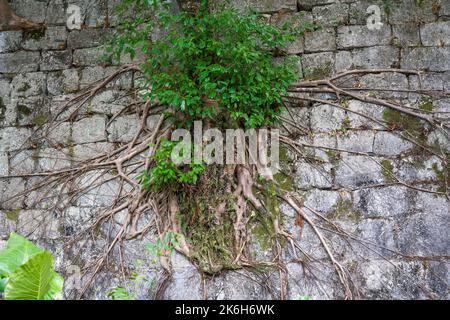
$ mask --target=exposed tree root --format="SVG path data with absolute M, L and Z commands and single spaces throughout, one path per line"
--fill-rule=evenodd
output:
M 83 268 L 87 276 L 79 298 L 84 296 L 100 271 L 104 267 L 117 244 L 130 239 L 141 238 L 152 231 L 160 238 L 169 231 L 178 235 L 175 249 L 199 265 L 203 263 L 209 264 L 213 274 L 225 268 L 274 268 L 278 271 L 280 282 L 280 299 L 287 298 L 288 274 L 282 252 L 290 248 L 294 260 L 306 267 L 316 259 L 303 249 L 298 237 L 284 230 L 282 217 L 278 211 L 279 200 L 287 204 L 295 211 L 299 225 L 308 224 L 320 242 L 342 287 L 342 297 L 346 299 L 358 298 L 358 290 L 353 283 L 349 272 L 336 255 L 325 227 L 305 212 L 305 207 L 296 191 L 288 191 L 279 186 L 263 164 L 251 165 L 222 165 L 217 176 L 212 178 L 206 175 L 201 178 L 198 186 L 184 192 L 201 199 L 213 178 L 218 180 L 217 190 L 208 190 L 211 202 L 202 207 L 195 205 L 191 215 L 181 212 L 186 204 L 179 201 L 183 193 L 168 189 L 158 190 L 141 188 L 135 177 L 142 171 L 151 169 L 154 164 L 150 157 L 158 146 L 162 137 L 168 136 L 174 127 L 162 114 L 151 132 L 145 125 L 151 110 L 159 106 L 153 101 L 133 101 L 139 116 L 139 127 L 131 142 L 89 159 L 77 162 L 70 167 L 35 173 L 13 174 L 5 178 L 18 177 L 40 179 L 37 183 L 18 194 L 13 198 L 29 196 L 31 192 L 40 194 L 33 203 L 49 202 L 48 210 L 59 215 L 93 192 L 107 186 L 113 186 L 114 194 L 108 201 L 108 205 L 101 207 L 86 226 L 76 234 L 68 236 L 68 247 L 77 244 L 83 239 L 96 237 L 96 232 L 105 228 L 108 223 L 119 224 L 103 253 L 94 264 Z M 285 99 L 285 104 L 291 108 L 308 106 L 299 102 L 328 104 L 369 119 L 387 130 L 392 131 L 382 119 L 371 118 L 364 114 L 344 108 L 341 103 L 344 97 L 389 108 L 421 120 L 429 126 L 448 136 L 449 124 L 436 113 L 414 109 L 383 99 L 360 94 L 362 88 L 342 88 L 336 82 L 350 76 L 391 72 L 421 76 L 415 71 L 391 69 L 377 70 L 357 70 L 342 73 L 325 80 L 303 81 L 292 85 Z M 126 72 L 138 69 L 134 66 L 125 66 L 94 87 L 75 97 L 65 104 L 46 127 L 47 132 L 64 121 L 72 121 L 79 117 L 83 106 L 117 77 Z M 231 221 L 232 237 L 230 243 L 221 243 L 219 248 L 205 248 L 205 254 L 200 254 L 200 249 L 189 239 L 203 222 L 210 229 L 223 225 Z M 270 245 L 273 250 L 273 255 L 270 261 L 257 261 L 252 258 L 249 248 L 253 239 L 248 227 L 257 222 L 257 216 L 265 218 L 263 225 L 268 230 L 274 230 L 274 234 L 270 236 Z M 370 157 L 371 154 L 303 143 L 296 140 L 292 135 L 281 135 L 281 141 L 295 154 L 306 159 L 310 158 L 305 149 L 319 149 L 353 153 Z M 441 150 L 437 150 L 410 136 L 400 133 L 401 137 L 415 144 L 429 154 L 437 156 L 442 162 L 444 167 L 448 166 L 448 154 Z M 420 192 L 430 192 L 448 196 L 448 172 L 444 172 L 446 185 L 444 191 L 436 191 L 414 186 L 396 177 L 396 183 Z M 307 127 L 295 121 L 292 117 L 284 116 L 280 119 L 283 126 L 307 134 Z M 320 220 L 344 238 L 355 241 L 356 237 L 338 227 L 325 217 L 319 216 Z M 275 188 L 277 201 L 263 192 L 268 187 L 257 183 L 262 175 Z M 171 272 L 170 252 L 164 249 L 159 259 L 168 276 Z M 214 260 L 213 253 L 218 250 L 229 257 L 222 265 Z M 322 92 L 335 94 L 330 100 L 318 99 L 317 94 Z M 158 285 L 157 296 L 161 296 L 169 276 Z M 185 216 L 187 226 L 181 226 L 179 218 L 180 214 Z M 214 219 L 202 220 L 200 214 L 211 214 Z M 127 108 L 112 117 L 110 123 Z M 212 197 L 218 195 L 228 195 L 221 198 Z M 62 117 L 69 110 L 69 116 Z M 307 212 L 315 212 L 309 207 Z

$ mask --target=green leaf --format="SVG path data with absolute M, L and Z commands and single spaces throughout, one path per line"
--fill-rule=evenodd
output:
M 8 278 L 0 278 L 0 293 L 3 293 L 5 289 L 6 285 L 8 281 Z
M 19 267 L 37 254 L 38 254 L 44 251 L 39 248 L 29 241 L 23 237 L 15 233 L 11 233 L 9 238 L 6 244 L 6 248 L 0 252 L 0 277 L 7 277 L 19 268 Z
M 46 300 L 54 298 L 55 295 L 62 290 L 63 285 L 63 281 L 62 277 L 53 271 L 53 258 L 51 252 L 44 251 L 34 256 L 14 272 L 10 277 L 5 289 L 5 296 L 6 300 Z

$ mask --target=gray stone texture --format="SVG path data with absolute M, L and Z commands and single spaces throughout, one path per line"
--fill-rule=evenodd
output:
M 53 115 L 78 93 L 115 72 L 118 65 L 107 65 L 99 59 L 118 22 L 111 9 L 120 0 L 10 0 L 17 14 L 45 25 L 39 32 L 17 31 L 0 31 L 0 248 L 11 231 L 19 232 L 53 253 L 58 271 L 70 282 L 69 265 L 85 266 L 96 261 L 103 253 L 109 242 L 100 236 L 118 232 L 127 212 L 119 212 L 109 228 L 100 228 L 98 236 L 76 244 L 70 253 L 63 250 L 68 239 L 84 229 L 89 222 L 111 204 L 121 186 L 112 181 L 96 186 L 99 177 L 112 178 L 115 172 L 96 171 L 73 180 L 71 188 L 91 187 L 85 195 L 68 203 L 58 203 L 59 186 L 47 194 L 33 191 L 20 198 L 14 196 L 41 181 L 40 177 L 4 177 L 66 168 L 106 153 L 134 138 L 139 126 L 139 119 L 127 110 L 110 122 L 131 101 L 126 94 L 135 88 L 139 76 L 130 72 L 116 79 L 81 108 L 77 118 L 63 122 L 44 137 L 35 129 Z M 336 257 L 349 272 L 363 299 L 449 299 L 448 284 L 450 280 L 449 201 L 442 193 L 444 167 L 439 157 L 425 154 L 415 145 L 400 138 L 401 129 L 383 126 L 384 107 L 351 99 L 341 99 L 341 109 L 325 104 L 313 104 L 291 109 L 295 124 L 310 130 L 310 135 L 290 125 L 298 142 L 320 147 L 301 146 L 302 156 L 294 156 L 289 166 L 295 192 L 302 198 L 302 211 L 320 224 L 326 218 L 364 242 L 351 241 L 351 245 L 337 234 L 323 230 Z M 386 89 L 378 94 L 416 108 L 421 104 L 421 97 L 406 90 L 432 90 L 433 110 L 442 119 L 450 119 L 450 104 L 446 94 L 450 91 L 450 0 L 421 1 L 411 0 L 233 0 L 234 5 L 241 11 L 253 9 L 264 13 L 264 19 L 277 26 L 288 24 L 298 29 L 302 21 L 315 22 L 316 28 L 282 49 L 289 55 L 299 55 L 298 73 L 309 79 L 321 79 L 341 71 L 365 68 L 391 68 L 420 69 L 421 76 L 387 72 L 347 79 L 344 86 Z M 250 270 L 225 271 L 204 282 L 194 263 L 175 252 L 170 258 L 173 272 L 161 297 L 168 299 L 204 299 L 204 285 L 208 299 L 280 299 L 279 271 L 267 271 L 262 282 Z M 281 206 L 283 228 L 292 233 L 306 253 L 317 260 L 302 264 L 296 262 L 305 258 L 294 253 L 289 244 L 281 249 L 288 273 L 287 298 L 344 299 L 341 286 L 327 254 L 313 229 L 306 222 L 302 228 L 296 222 L 297 214 L 285 204 Z M 87 292 L 87 299 L 107 299 L 107 292 L 116 285 L 135 285 L 121 276 L 121 262 L 129 271 L 138 271 L 148 278 L 137 289 L 138 299 L 154 299 L 152 282 L 163 278 L 162 268 L 145 248 L 145 244 L 157 239 L 152 232 L 143 237 L 124 242 L 109 255 L 108 268 L 100 271 L 92 289 Z M 450 149 L 450 141 L 440 131 L 428 130 L 421 141 L 439 150 L 439 156 Z M 68 30 L 66 9 L 70 3 L 81 7 L 82 30 Z M 367 29 L 367 8 L 372 5 L 380 6 L 382 27 L 378 30 Z M 273 252 L 254 246 L 254 257 L 271 259 Z M 139 228 L 155 217 L 151 214 L 139 220 Z M 154 128 L 156 116 L 147 119 L 147 129 Z M 314 96 L 321 99 L 335 98 L 332 94 L 322 93 Z M 64 298 L 74 298 L 74 292 L 65 287 Z M 67 205 L 67 210 L 48 210 L 56 205 Z M 145 267 L 137 270 L 135 265 L 137 260 L 145 261 Z M 60 115 L 67 118 L 75 109 L 71 107 Z M 372 97 L 373 91 L 355 91 Z M 406 91 L 393 93 L 387 90 L 397 88 Z M 392 180 L 393 173 L 400 181 Z

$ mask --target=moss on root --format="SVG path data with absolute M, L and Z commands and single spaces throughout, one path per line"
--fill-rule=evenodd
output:
M 211 166 L 201 175 L 201 187 L 190 190 L 181 191 L 178 195 L 178 200 L 180 207 L 180 212 L 178 216 L 178 221 L 182 231 L 191 247 L 193 251 L 192 256 L 201 271 L 208 274 L 214 274 L 219 272 L 224 269 L 234 269 L 239 267 L 234 262 L 235 258 L 234 247 L 234 229 L 233 224 L 235 220 L 235 215 L 231 197 L 224 188 L 222 177 L 223 167 L 219 166 Z M 218 203 L 226 202 L 226 208 L 221 216 L 217 217 L 216 210 Z
M 235 228 L 236 216 L 234 196 L 228 192 L 224 178 L 224 166 L 211 166 L 200 176 L 200 182 L 197 187 L 179 192 L 177 196 L 180 211 L 177 217 L 180 228 L 190 246 L 192 257 L 200 271 L 210 275 L 218 273 L 225 269 L 237 269 L 242 267 L 236 258 L 242 253 L 247 256 L 248 252 L 247 248 L 236 250 L 236 232 Z M 265 208 L 264 212 L 256 212 L 249 207 L 245 216 L 248 220 L 245 232 L 250 243 L 256 243 L 263 251 L 271 248 L 278 236 L 275 227 L 277 221 L 280 225 L 282 220 L 277 193 L 277 185 L 288 191 L 293 190 L 293 182 L 289 176 L 281 172 L 275 175 L 276 182 L 264 180 L 260 181 L 262 188 L 254 189 L 255 196 L 263 202 Z M 225 209 L 220 211 L 220 216 L 217 209 L 220 204 L 225 204 Z M 279 243 L 284 246 L 285 240 L 278 239 Z

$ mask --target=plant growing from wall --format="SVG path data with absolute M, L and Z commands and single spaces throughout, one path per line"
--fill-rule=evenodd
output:
M 139 238 L 155 229 L 159 240 L 151 248 L 160 259 L 161 266 L 170 274 L 170 251 L 175 250 L 183 254 L 204 273 L 215 274 L 224 269 L 247 268 L 280 273 L 280 286 L 277 297 L 286 298 L 286 251 L 304 266 L 310 261 L 293 226 L 283 223 L 286 218 L 279 206 L 284 205 L 293 210 L 295 229 L 308 225 L 319 241 L 342 286 L 342 298 L 352 298 L 354 289 L 347 268 L 339 262 L 339 253 L 331 245 L 336 236 L 353 241 L 354 237 L 325 216 L 309 209 L 290 180 L 282 182 L 276 176 L 268 180 L 260 178 L 258 165 L 220 165 L 196 166 L 176 165 L 168 159 L 175 144 L 166 140 L 177 127 L 191 130 L 193 120 L 201 120 L 205 127 L 232 128 L 258 128 L 280 124 L 287 131 L 279 137 L 283 147 L 298 158 L 306 160 L 314 166 L 322 164 L 332 167 L 337 165 L 339 159 L 356 152 L 339 148 L 312 145 L 305 142 L 314 136 L 307 124 L 300 123 L 292 112 L 293 108 L 304 108 L 316 103 L 345 111 L 349 115 L 342 123 L 342 134 L 353 128 L 352 115 L 359 115 L 387 131 L 415 144 L 419 148 L 441 160 L 444 165 L 435 168 L 443 190 L 421 190 L 442 195 L 448 194 L 448 161 L 438 149 L 426 145 L 428 132 L 448 130 L 449 126 L 428 104 L 419 109 L 403 105 L 403 101 L 388 100 L 376 97 L 383 89 L 366 87 L 361 84 L 351 87 L 347 82 L 364 75 L 392 73 L 418 77 L 419 73 L 412 70 L 385 69 L 381 70 L 354 70 L 333 75 L 324 72 L 296 82 L 297 65 L 285 57 L 284 46 L 310 25 L 301 23 L 297 30 L 275 27 L 254 13 L 245 14 L 209 1 L 177 1 L 183 9 L 179 12 L 163 1 L 122 0 L 119 5 L 118 32 L 109 51 L 116 60 L 127 54 L 136 59 L 65 104 L 58 116 L 47 123 L 49 127 L 84 117 L 83 108 L 96 95 L 122 74 L 133 72 L 143 83 L 129 94 L 134 100 L 125 109 L 114 114 L 111 122 L 125 110 L 140 118 L 140 125 L 132 141 L 80 163 L 76 162 L 69 170 L 45 172 L 43 179 L 33 186 L 33 191 L 48 188 L 61 189 L 55 209 L 72 206 L 73 197 L 81 197 L 95 188 L 102 188 L 116 182 L 121 186 L 111 203 L 97 210 L 92 220 L 81 233 L 94 235 L 110 221 L 121 221 L 121 229 L 110 240 L 104 254 L 97 261 L 79 296 L 86 292 L 118 243 L 124 240 Z M 348 99 L 364 102 L 371 109 L 375 104 L 388 110 L 378 117 L 355 111 L 348 107 Z M 93 174 L 99 177 L 93 184 L 74 191 L 68 187 L 78 180 L 84 181 Z M 123 298 L 134 293 L 123 286 L 114 292 L 112 297 Z M 147 126 L 149 114 L 159 114 L 159 119 L 152 127 Z M 329 159 L 320 159 L 314 154 L 318 148 Z M 260 258 L 255 247 L 272 254 Z M 387 165 L 384 171 L 385 177 L 395 174 Z M 340 210 L 344 217 L 350 206 L 347 202 Z M 410 188 L 401 180 L 393 179 L 388 183 L 398 183 Z M 285 104 L 291 113 L 280 115 Z M 403 123 L 399 115 L 407 115 L 408 123 Z M 279 176 L 289 178 L 290 169 Z
M 0 292 L 3 292 L 5 300 L 51 300 L 57 297 L 57 294 L 61 292 L 64 280 L 60 275 L 53 271 L 53 258 L 52 254 L 39 248 L 23 237 L 15 233 L 11 233 L 5 249 L 0 252 Z

